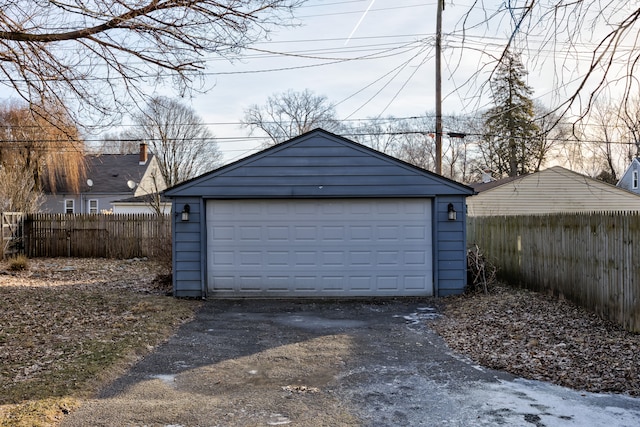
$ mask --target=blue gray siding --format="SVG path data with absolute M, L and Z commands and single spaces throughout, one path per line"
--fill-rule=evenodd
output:
M 206 288 L 206 234 L 204 207 L 207 199 L 332 198 L 391 198 L 408 197 L 429 198 L 433 200 L 434 286 L 436 295 L 445 295 L 463 292 L 466 280 L 465 198 L 474 191 L 463 185 L 405 163 L 345 139 L 321 130 L 316 130 L 194 179 L 167 190 L 165 194 L 173 199 L 174 225 L 174 289 L 176 296 L 201 296 L 200 291 Z M 191 220 L 187 223 L 180 222 L 179 213 L 186 202 L 191 205 Z M 458 214 L 457 221 L 447 221 L 447 205 L 454 202 Z
M 435 261 L 434 269 L 437 275 L 436 296 L 443 296 L 461 293 L 465 289 L 467 276 L 466 271 L 466 232 L 465 201 L 464 197 L 445 196 L 436 198 L 434 221 L 435 232 L 434 237 L 434 251 Z M 448 220 L 448 203 L 453 203 L 458 218 L 454 221 Z
M 204 297 L 204 276 L 206 264 L 205 246 L 206 233 L 204 224 L 203 203 L 202 198 L 177 198 L 173 202 L 173 254 L 174 295 L 180 297 Z M 190 204 L 190 218 L 188 222 L 181 221 L 181 213 L 185 204 Z
M 351 197 L 432 197 L 438 194 L 471 194 L 471 190 L 454 182 L 398 161 L 392 161 L 389 157 L 354 143 L 345 144 L 343 139 L 325 134 L 319 137 L 307 134 L 307 138 L 299 138 L 272 148 L 186 183 L 165 192 L 170 198 L 176 195 L 212 198 L 234 198 L 305 197 L 316 198 Z

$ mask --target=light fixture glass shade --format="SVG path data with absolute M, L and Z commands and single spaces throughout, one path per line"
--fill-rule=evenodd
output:
M 448 220 L 453 221 L 455 221 L 457 218 L 457 212 L 456 212 L 452 203 L 449 203 L 448 208 Z
M 185 204 L 181 213 L 181 220 L 184 221 L 189 221 L 190 210 L 190 206 L 189 204 Z

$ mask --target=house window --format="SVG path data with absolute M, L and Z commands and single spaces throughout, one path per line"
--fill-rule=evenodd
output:
M 74 200 L 72 199 L 66 199 L 65 202 L 65 213 L 73 213 L 75 212 L 74 205 Z
M 632 187 L 633 189 L 637 189 L 638 187 L 638 181 L 639 177 L 638 176 L 638 171 L 636 170 L 637 171 L 633 171 L 632 182 Z
M 92 214 L 96 214 L 99 213 L 98 206 L 98 200 L 96 199 L 91 199 L 89 200 L 88 201 L 88 213 Z

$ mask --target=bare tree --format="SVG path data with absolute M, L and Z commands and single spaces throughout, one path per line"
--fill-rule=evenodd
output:
M 54 193 L 61 184 L 72 190 L 77 190 L 85 175 L 85 168 L 83 143 L 77 129 L 69 117 L 65 115 L 64 108 L 54 105 L 49 105 L 45 108 L 48 117 L 34 116 L 29 106 L 16 103 L 10 103 L 0 107 L 0 163 L 2 190 L 2 203 L 7 210 L 32 211 L 38 206 L 41 193 L 44 188 Z
M 99 154 L 135 154 L 139 152 L 140 148 L 140 140 L 128 139 L 123 133 L 113 132 L 109 132 L 104 134 L 97 143 L 94 143 L 89 149 L 93 152 Z
M 548 107 L 539 102 L 534 102 L 534 112 L 536 125 L 540 131 L 536 136 L 531 153 L 535 161 L 533 170 L 538 171 L 545 166 L 553 158 L 559 156 L 561 143 L 572 136 L 573 128 L 565 123 L 561 123 L 559 115 L 557 112 L 550 111 Z
M 384 119 L 370 119 L 345 131 L 345 135 L 352 135 L 354 140 L 419 167 L 429 170 L 433 169 L 435 165 L 435 126 L 433 113 L 427 113 L 424 117 L 404 118 L 400 119 L 392 117 L 388 117 Z M 463 116 L 447 116 L 443 118 L 445 133 L 443 140 L 443 175 L 452 179 L 466 181 L 469 177 L 468 164 L 474 159 L 476 155 L 472 148 L 475 143 L 470 126 L 471 118 Z
M 398 151 L 398 158 L 406 162 L 427 170 L 435 170 L 435 133 L 420 132 L 418 133 L 406 134 Z
M 622 171 L 627 164 L 628 151 L 631 146 L 628 142 L 624 123 L 620 116 L 617 103 L 603 99 L 595 104 L 577 129 L 578 134 L 581 140 L 580 145 L 581 153 L 584 158 L 583 162 L 586 174 L 596 177 L 600 177 L 611 183 L 616 183 Z
M 473 42 L 478 30 L 485 27 L 487 35 L 495 35 L 495 28 L 503 28 L 505 23 L 509 24 L 511 33 L 507 42 L 499 52 L 483 48 L 483 64 L 475 76 L 479 77 L 491 67 L 496 67 L 510 51 L 524 49 L 523 54 L 530 59 L 531 65 L 544 65 L 545 60 L 555 71 L 553 86 L 558 89 L 558 103 L 553 110 L 560 113 L 559 118 L 571 110 L 584 117 L 599 96 L 615 85 L 623 90 L 624 98 L 628 98 L 638 90 L 637 76 L 640 71 L 640 40 L 637 36 L 640 28 L 640 8 L 634 3 L 627 0 L 612 0 L 604 2 L 597 0 L 539 0 L 513 0 L 488 4 L 481 0 L 474 0 L 459 23 L 458 34 L 462 35 L 462 49 L 476 50 Z M 486 82 L 480 85 L 485 86 L 488 79 L 480 78 Z
M 301 92 L 290 90 L 270 96 L 263 106 L 253 105 L 246 109 L 242 124 L 250 130 L 250 134 L 259 131 L 268 138 L 264 145 L 269 146 L 285 141 L 316 128 L 321 128 L 333 132 L 340 132 L 341 128 L 340 122 L 337 120 L 335 110 L 326 97 L 321 95 L 316 95 L 311 91 L 307 89 Z
M 351 137 L 354 140 L 373 149 L 395 157 L 397 156 L 405 135 L 410 129 L 407 128 L 407 121 L 390 117 L 383 119 L 378 119 L 372 118 L 353 126 L 344 125 L 345 127 L 344 134 Z
M 619 115 L 625 127 L 627 137 L 626 138 L 628 142 L 633 143 L 636 147 L 628 146 L 628 158 L 629 162 L 635 157 L 640 157 L 640 98 L 636 95 L 626 100 L 627 104 L 626 108 Z
M 138 102 L 147 92 L 150 85 L 155 86 L 160 81 L 172 82 L 180 91 L 201 88 L 202 74 L 210 55 L 232 58 L 250 43 L 265 36 L 272 27 L 286 25 L 294 10 L 303 0 L 95 0 L 91 1 L 61 0 L 52 1 L 0 0 L 0 80 L 13 89 L 27 102 L 52 103 L 69 106 L 69 98 L 78 101 L 79 110 L 88 109 L 88 113 L 116 114 L 131 100 Z
M 0 187 L 0 212 L 33 212 L 37 211 L 43 201 L 42 192 L 38 189 L 31 173 L 27 170 L 20 167 L 22 165 L 10 164 L 0 165 L 0 181 L 2 184 Z
M 126 139 L 133 140 L 146 141 L 153 153 L 157 156 L 163 178 L 168 186 L 172 186 L 201 174 L 214 168 L 219 165 L 222 156 L 213 135 L 193 109 L 175 100 L 164 97 L 155 97 L 149 101 L 145 109 L 133 117 L 133 129 L 124 133 Z

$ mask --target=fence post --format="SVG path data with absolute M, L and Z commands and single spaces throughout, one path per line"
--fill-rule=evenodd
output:
M 0 214 L 2 245 L 2 258 L 4 259 L 16 254 L 24 253 L 24 247 L 25 243 L 24 236 L 24 213 L 20 212 L 4 212 Z

